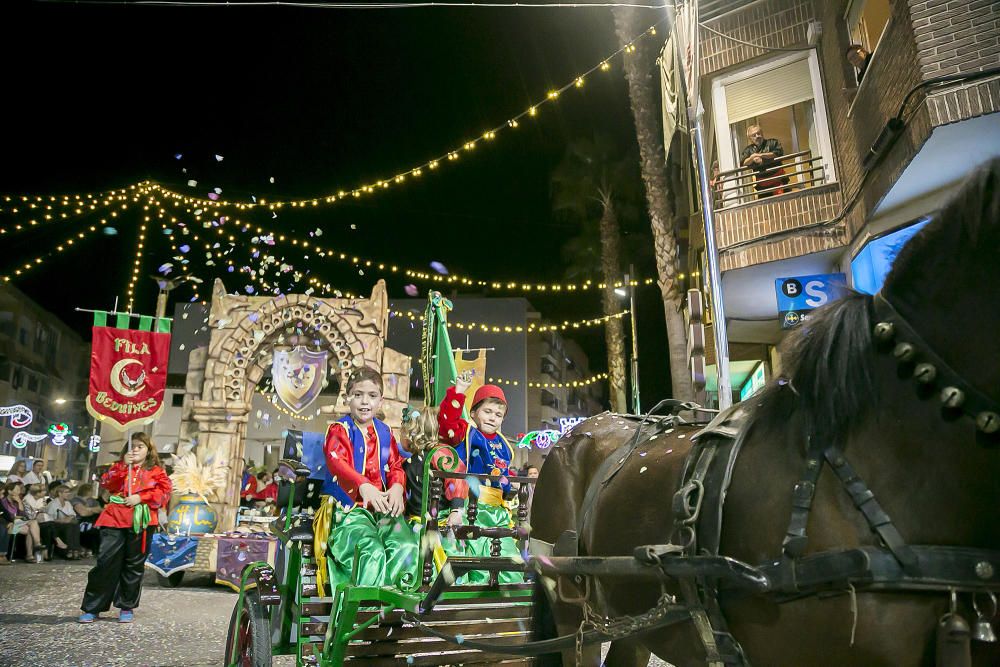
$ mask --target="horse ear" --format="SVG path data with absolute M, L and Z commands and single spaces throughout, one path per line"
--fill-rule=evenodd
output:
M 958 191 L 933 218 L 931 222 L 908 242 L 899 254 L 883 288 L 886 293 L 905 292 L 931 275 L 951 275 L 960 265 L 985 261 L 992 262 L 1000 247 L 1000 158 L 993 158 L 973 172 Z

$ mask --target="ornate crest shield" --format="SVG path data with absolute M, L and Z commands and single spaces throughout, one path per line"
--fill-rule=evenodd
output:
M 289 351 L 274 351 L 272 365 L 272 380 L 275 393 L 282 403 L 294 412 L 299 413 L 315 401 L 322 389 L 322 385 L 328 369 L 328 351 L 317 352 L 311 351 L 304 346 L 299 346 Z

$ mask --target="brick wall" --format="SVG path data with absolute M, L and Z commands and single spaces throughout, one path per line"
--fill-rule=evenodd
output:
M 995 0 L 894 0 L 890 19 L 860 88 L 843 54 L 850 41 L 844 16 L 848 0 L 764 0 L 741 11 L 710 21 L 707 25 L 741 40 L 773 47 L 804 46 L 808 21 L 815 19 L 822 23 L 823 35 L 817 46 L 839 184 L 717 212 L 717 231 L 723 271 L 845 245 L 863 227 L 873 211 L 929 137 L 935 127 L 1000 110 L 1000 77 L 936 88 L 911 98 L 905 114 L 906 128 L 879 164 L 864 180 L 863 159 L 889 119 L 896 115 L 907 93 L 925 80 L 936 76 L 984 70 L 1000 63 L 1000 3 Z M 701 29 L 701 68 L 706 88 L 714 75 L 775 54 L 730 41 Z M 811 228 L 810 223 L 832 219 L 859 190 L 857 201 L 837 228 Z M 774 241 L 760 238 L 778 232 Z M 793 231 L 806 226 L 799 235 Z M 725 250 L 729 245 L 746 244 Z
M 815 252 L 841 246 L 847 241 L 839 230 L 820 226 L 818 224 L 831 219 L 841 210 L 841 190 L 839 184 L 832 184 L 782 196 L 769 198 L 744 206 L 721 210 L 716 213 L 716 231 L 720 254 L 720 266 L 723 271 Z M 768 234 L 779 234 L 775 239 L 759 243 L 747 243 Z
M 916 43 L 919 53 L 920 72 L 924 79 L 946 75 L 980 70 L 997 65 L 1000 60 L 1000 4 L 995 0 L 908 0 L 909 8 L 915 32 Z
M 744 10 L 706 22 L 713 29 L 740 40 L 769 47 L 781 48 L 805 45 L 807 38 L 807 23 L 816 17 L 811 0 L 765 0 L 751 5 Z M 774 53 L 726 39 L 702 28 L 699 35 L 701 76 L 705 77 L 724 69 Z

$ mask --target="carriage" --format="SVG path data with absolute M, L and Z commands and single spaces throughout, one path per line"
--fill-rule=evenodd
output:
M 596 642 L 611 642 L 606 667 L 644 665 L 652 651 L 679 667 L 763 664 L 968 667 L 1000 664 L 1000 647 L 991 625 L 1000 591 L 1000 530 L 993 509 L 1000 500 L 996 476 L 1000 446 L 1000 362 L 995 333 L 1000 327 L 1000 160 L 980 169 L 961 192 L 902 250 L 878 295 L 853 294 L 826 306 L 790 340 L 783 377 L 753 399 L 719 414 L 707 426 L 680 418 L 693 405 L 663 401 L 664 416 L 597 415 L 577 425 L 548 455 L 533 502 L 529 565 L 509 558 L 453 559 L 436 573 L 423 544 L 421 581 L 408 590 L 343 587 L 311 608 L 309 527 L 286 517 L 289 547 L 281 585 L 269 568 L 257 563 L 243 574 L 245 586 L 231 624 L 227 664 L 267 665 L 272 650 L 299 654 L 301 664 L 340 664 L 349 659 L 378 664 L 458 664 L 548 661 L 587 666 L 602 664 Z M 533 571 L 535 587 L 490 585 L 478 588 L 455 586 L 455 575 L 468 569 Z M 423 506 L 432 516 L 448 471 L 424 471 L 434 481 Z M 519 526 L 502 534 L 526 539 L 522 513 Z M 955 326 L 968 313 L 975 313 L 974 325 Z M 949 282 L 925 280 L 927 275 L 949 276 Z
M 437 516 L 445 479 L 481 477 L 448 469 L 448 462 L 458 463 L 457 452 L 444 446 L 446 457 L 426 457 L 424 479 L 430 479 L 422 498 L 422 516 L 431 518 L 422 524 L 414 581 L 408 586 L 363 587 L 349 582 L 322 591 L 317 582 L 317 564 L 314 552 L 313 516 L 294 505 L 296 495 L 290 492 L 284 510 L 272 528 L 284 544 L 283 555 L 275 568 L 264 562 L 249 563 L 243 570 L 239 596 L 230 621 L 225 660 L 228 667 L 270 665 L 274 655 L 295 655 L 297 665 L 380 665 L 529 664 L 527 659 L 470 648 L 463 643 L 496 642 L 498 646 L 512 646 L 527 639 L 530 629 L 531 583 L 498 583 L 498 574 L 503 571 L 526 571 L 524 559 L 500 557 L 500 538 L 516 538 L 522 554 L 527 550 L 527 491 L 534 478 L 511 476 L 510 481 L 520 485 L 516 525 L 509 528 L 476 527 L 477 499 L 471 494 L 466 510 L 467 524 L 455 530 L 455 539 L 489 538 L 493 555 L 485 558 L 453 557 L 435 565 L 434 548 L 439 542 Z M 297 475 L 309 475 L 309 470 L 293 459 L 280 461 L 278 483 L 287 488 Z M 491 573 L 485 585 L 458 584 L 463 574 L 476 569 Z M 356 553 L 352 580 L 356 580 L 358 558 Z M 446 462 L 434 469 L 430 461 Z

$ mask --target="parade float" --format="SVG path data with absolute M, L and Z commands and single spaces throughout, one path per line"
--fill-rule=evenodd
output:
M 348 412 L 343 389 L 348 373 L 363 365 L 381 370 L 385 387 L 385 408 L 390 426 L 396 427 L 409 393 L 410 358 L 386 346 L 389 311 L 385 282 L 377 281 L 368 299 L 322 298 L 301 293 L 275 297 L 249 296 L 228 293 L 220 280 L 214 283 L 207 325 L 212 330 L 208 346 L 191 350 L 180 430 L 181 451 L 173 459 L 174 498 L 167 532 L 156 536 L 147 565 L 169 586 L 179 585 L 186 571 L 213 574 L 216 582 L 238 589 L 240 572 L 245 564 L 256 560 L 275 564 L 281 550 L 280 541 L 268 532 L 271 510 L 239 507 L 247 440 L 254 427 L 252 399 L 258 393 L 287 413 L 325 425 Z M 335 400 L 321 405 L 320 394 L 331 384 L 337 389 Z

